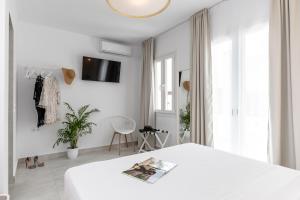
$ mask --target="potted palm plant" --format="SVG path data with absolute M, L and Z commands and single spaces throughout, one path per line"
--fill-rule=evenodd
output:
M 184 111 L 184 109 L 181 109 L 180 116 L 180 123 L 182 124 L 184 131 L 190 131 L 190 114 L 191 116 L 190 109 L 190 103 L 188 103 Z
M 67 103 L 64 103 L 67 109 L 67 113 L 65 115 L 65 121 L 61 122 L 64 126 L 64 128 L 59 129 L 57 133 L 58 133 L 58 138 L 53 147 L 57 146 L 62 143 L 64 144 L 69 143 L 70 147 L 68 148 L 67 153 L 69 159 L 76 159 L 78 156 L 78 147 L 77 145 L 79 138 L 85 135 L 93 133 L 92 132 L 92 127 L 96 125 L 95 123 L 91 122 L 88 120 L 92 113 L 99 112 L 99 110 L 98 109 L 94 109 L 88 110 L 89 106 L 89 105 L 82 106 L 77 112 Z

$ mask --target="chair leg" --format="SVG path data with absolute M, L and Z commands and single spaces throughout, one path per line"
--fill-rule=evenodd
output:
M 114 132 L 111 142 L 109 149 L 109 151 L 111 151 L 112 143 L 113 145 L 114 138 L 116 134 L 115 132 Z
M 119 156 L 121 152 L 120 153 L 121 149 L 121 134 L 119 134 Z
M 127 135 L 125 135 L 126 144 L 127 148 L 129 147 L 127 137 Z
M 133 135 L 133 133 L 129 134 L 131 135 L 131 140 L 133 145 L 134 153 L 135 151 L 135 143 Z

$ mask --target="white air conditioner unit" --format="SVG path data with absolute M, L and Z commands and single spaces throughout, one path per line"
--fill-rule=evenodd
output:
M 100 48 L 101 52 L 114 54 L 126 56 L 131 56 L 132 54 L 132 48 L 130 46 L 109 41 L 101 40 L 100 43 Z

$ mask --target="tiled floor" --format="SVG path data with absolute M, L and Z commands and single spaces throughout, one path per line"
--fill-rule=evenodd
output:
M 69 168 L 80 165 L 92 162 L 98 161 L 107 160 L 119 157 L 117 149 L 112 149 L 112 151 L 110 152 L 102 150 L 103 151 L 97 151 L 80 155 L 78 159 L 73 161 L 66 158 L 60 158 L 47 161 L 45 167 L 34 169 L 33 170 L 25 169 L 25 166 L 20 166 L 17 171 L 15 184 L 10 186 L 11 196 L 11 200 L 63 200 L 64 182 L 63 178 L 65 171 Z M 133 148 L 129 148 L 127 149 L 122 149 L 121 156 L 124 156 L 133 154 Z

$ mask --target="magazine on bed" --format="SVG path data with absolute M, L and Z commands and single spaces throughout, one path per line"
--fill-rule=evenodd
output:
M 128 170 L 124 171 L 123 173 L 130 176 L 141 180 L 150 183 L 154 183 L 169 172 L 176 167 L 176 164 L 156 159 L 152 157 L 140 163 L 137 163 L 132 167 Z

